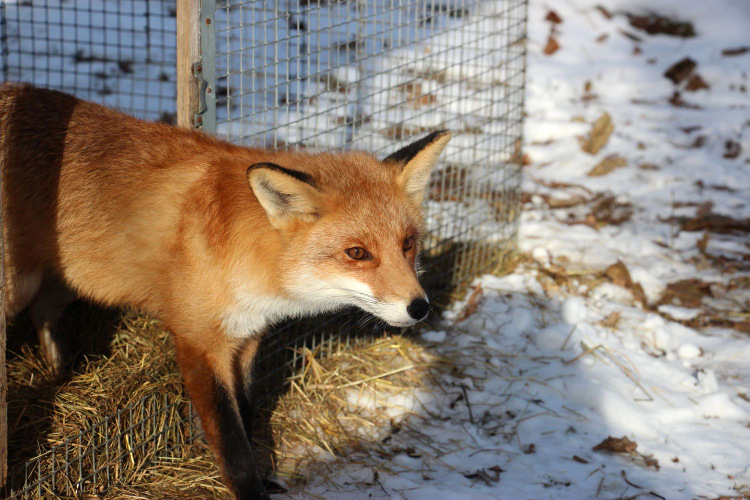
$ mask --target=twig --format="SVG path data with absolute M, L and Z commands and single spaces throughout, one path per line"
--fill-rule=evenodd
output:
M 469 412 L 470 420 L 471 424 L 475 424 L 473 416 L 473 414 L 470 402 L 468 396 L 465 384 L 461 383 L 461 386 L 466 404 Z

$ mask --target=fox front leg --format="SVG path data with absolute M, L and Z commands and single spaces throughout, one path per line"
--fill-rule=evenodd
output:
M 207 349 L 198 349 L 176 336 L 177 358 L 187 391 L 199 415 L 206 439 L 218 460 L 226 484 L 238 500 L 268 499 L 257 465 L 246 429 L 251 426 L 252 416 L 246 413 L 252 411 L 239 372 L 244 360 L 243 353 L 248 351 L 242 342 L 226 340 L 214 343 Z

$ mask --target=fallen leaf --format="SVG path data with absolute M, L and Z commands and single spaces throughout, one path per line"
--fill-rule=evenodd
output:
M 615 311 L 610 314 L 603 320 L 599 323 L 603 326 L 607 328 L 616 329 L 618 324 L 621 319 L 621 314 L 619 311 Z
M 692 217 L 671 217 L 667 219 L 659 219 L 663 222 L 667 222 L 678 225 L 681 231 L 686 231 L 690 232 L 697 231 L 709 231 L 713 233 L 722 234 L 750 233 L 750 219 L 736 219 L 729 216 L 718 214 L 708 214 L 708 215 Z
M 545 20 L 552 23 L 553 24 L 558 24 L 562 23 L 562 19 L 561 18 L 554 10 L 550 10 L 547 15 L 546 14 Z
M 456 319 L 456 323 L 463 321 L 475 312 L 478 307 L 483 291 L 481 284 L 478 284 L 474 289 L 468 300 L 466 305 L 460 313 Z
M 607 142 L 614 129 L 614 127 L 610 114 L 606 112 L 599 117 L 593 125 L 588 137 L 583 142 L 581 146 L 583 151 L 593 155 L 597 153 Z
M 589 462 L 589 461 L 583 458 L 576 455 L 575 455 L 572 457 L 574 461 L 579 462 L 577 463 L 588 464 Z
M 686 21 L 682 21 L 654 14 L 646 15 L 639 15 L 627 14 L 630 25 L 635 28 L 644 31 L 650 35 L 660 34 L 685 38 L 694 37 L 696 34 L 693 24 Z
M 632 293 L 635 300 L 646 306 L 648 302 L 642 287 L 639 283 L 633 281 L 629 272 L 626 266 L 623 262 L 619 261 L 610 266 L 605 270 L 604 274 L 610 279 L 612 283 L 627 289 Z
M 596 38 L 596 42 L 601 43 L 602 43 L 607 40 L 607 39 L 609 36 L 609 34 L 605 33 L 600 35 Z
M 723 158 L 732 159 L 737 158 L 740 154 L 742 150 L 741 145 L 737 142 L 730 139 L 725 141 L 725 153 L 723 154 Z
M 744 54 L 748 52 L 750 52 L 750 46 L 744 46 L 742 47 L 730 48 L 722 50 L 722 55 L 725 56 L 736 56 Z
M 634 453 L 637 447 L 637 443 L 630 440 L 626 437 L 616 438 L 610 436 L 594 447 L 592 451 L 608 451 L 616 453 Z
M 653 467 L 659 471 L 660 467 L 657 459 L 653 458 L 652 455 L 647 456 L 641 455 L 644 460 L 647 467 Z
M 560 49 L 560 45 L 555 38 L 551 32 L 548 38 L 547 43 L 543 51 L 544 55 L 553 55 L 556 51 Z
M 658 304 L 675 305 L 690 308 L 697 308 L 702 306 L 703 297 L 712 297 L 711 284 L 696 278 L 691 278 L 669 283 L 658 302 Z
M 665 77 L 671 80 L 674 84 L 678 84 L 691 75 L 694 70 L 697 66 L 697 63 L 688 57 L 681 60 L 671 66 L 664 74 Z
M 623 158 L 617 155 L 613 155 L 605 158 L 588 172 L 587 175 L 591 177 L 596 176 L 601 176 L 606 175 L 618 168 L 621 168 L 627 165 L 627 161 Z
M 690 79 L 684 89 L 687 91 L 693 92 L 704 89 L 708 89 L 711 87 L 702 79 L 701 75 L 695 74 Z

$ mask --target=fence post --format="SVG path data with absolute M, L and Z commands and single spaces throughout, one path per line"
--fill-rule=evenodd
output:
M 200 128 L 209 133 L 214 133 L 216 125 L 215 104 L 216 100 L 215 83 L 215 27 L 214 22 L 215 0 L 185 0 L 177 2 L 177 125 L 187 128 Z
M 179 0 L 177 5 L 177 123 L 179 127 L 194 128 L 193 118 L 200 109 L 200 81 L 195 77 L 193 64 L 200 59 L 200 12 L 201 0 Z

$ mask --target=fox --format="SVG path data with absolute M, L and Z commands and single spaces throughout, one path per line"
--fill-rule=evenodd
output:
M 252 432 L 251 370 L 263 334 L 278 321 L 330 312 L 355 306 L 396 327 L 408 327 L 426 318 L 431 305 L 419 281 L 418 260 L 426 225 L 420 208 L 426 195 L 432 170 L 452 134 L 447 130 L 435 131 L 380 160 L 370 153 L 358 151 L 336 152 L 282 151 L 239 146 L 198 131 L 138 119 L 125 113 L 57 91 L 20 83 L 0 83 L 0 147 L 6 300 L 5 313 L 10 317 L 28 308 L 44 357 L 55 375 L 63 374 L 71 360 L 67 345 L 55 326 L 67 304 L 80 297 L 102 305 L 137 309 L 157 317 L 173 337 L 180 374 L 200 419 L 205 438 L 217 460 L 227 487 L 237 499 L 268 498 L 250 443 Z

